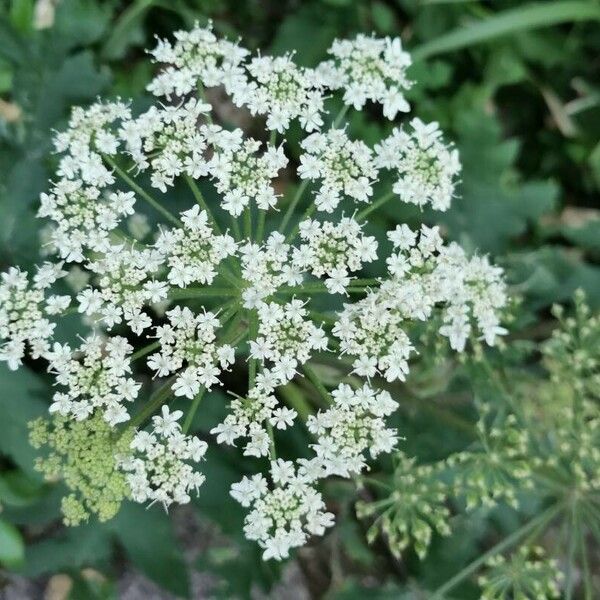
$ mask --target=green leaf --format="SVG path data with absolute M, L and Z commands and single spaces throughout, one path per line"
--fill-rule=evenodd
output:
M 31 32 L 33 25 L 33 0 L 13 0 L 11 4 L 10 15 L 11 22 L 16 29 L 24 33 Z
M 307 5 L 300 10 L 286 18 L 279 27 L 270 49 L 270 54 L 280 55 L 293 50 L 295 53 L 294 60 L 303 66 L 313 66 L 323 59 L 326 51 L 336 35 L 336 29 L 323 18 L 322 12 L 311 10 L 311 6 Z
M 102 48 L 101 52 L 101 56 L 106 59 L 114 59 L 122 57 L 132 40 L 139 41 L 143 41 L 143 34 L 141 27 L 146 14 L 157 0 L 138 0 L 133 3 L 121 14 L 112 28 L 109 36 Z
M 10 470 L 0 474 L 0 503 L 8 505 L 21 507 L 30 505 L 37 501 L 41 496 L 43 492 L 43 487 L 38 481 L 30 479 L 24 472 L 17 470 Z
M 0 564 L 6 567 L 14 568 L 23 562 L 24 556 L 24 545 L 22 537 L 17 528 L 3 520 L 0 520 Z
M 57 5 L 54 27 L 56 34 L 56 44 L 67 50 L 80 46 L 87 46 L 99 40 L 104 36 L 110 22 L 111 8 L 107 3 L 102 3 L 95 0 L 63 0 Z
M 108 525 L 124 549 L 130 560 L 148 577 L 164 588 L 179 596 L 189 597 L 190 593 L 189 574 L 182 554 L 177 544 L 168 515 L 158 506 L 147 508 L 138 504 L 126 503 L 122 507 L 120 512 Z
M 452 51 L 487 41 L 505 35 L 567 22 L 589 20 L 600 20 L 600 6 L 594 2 L 578 1 L 564 1 L 560 2 L 547 2 L 523 6 L 501 12 L 478 22 L 457 29 L 415 48 L 412 52 L 414 59 L 418 60 L 438 54 Z
M 578 227 L 570 226 L 565 226 L 561 228 L 562 235 L 571 242 L 581 248 L 594 252 L 600 252 L 600 219 L 593 219 Z
M 522 182 L 517 179 L 512 169 L 519 147 L 518 140 L 502 140 L 500 128 L 497 122 L 491 117 L 473 110 L 460 114 L 456 124 L 459 134 L 458 145 L 463 165 L 462 184 L 458 190 L 458 196 L 448 212 L 437 217 L 449 226 L 451 235 L 470 249 L 498 254 L 507 250 L 510 240 L 525 233 L 528 226 L 537 222 L 543 214 L 553 209 L 558 192 L 557 186 L 552 181 L 536 181 Z
M 112 550 L 107 529 L 96 522 L 76 527 L 62 529 L 59 534 L 27 546 L 25 554 L 25 561 L 19 572 L 26 576 L 35 577 L 42 574 L 67 570 L 75 570 L 83 567 L 100 565 L 110 558 Z
M 47 413 L 47 405 L 39 398 L 46 390 L 45 385 L 34 373 L 25 367 L 23 367 L 17 371 L 9 371 L 5 364 L 0 363 L 0 386 L 2 390 L 2 417 L 0 421 L 0 452 L 10 456 L 23 470 L 34 475 L 33 464 L 36 452 L 28 443 L 28 422 L 42 415 Z

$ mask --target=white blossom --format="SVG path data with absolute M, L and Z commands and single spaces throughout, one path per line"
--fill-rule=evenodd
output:
M 163 406 L 161 415 L 154 416 L 152 420 L 153 429 L 150 433 L 145 431 L 137 431 L 130 445 L 131 454 L 120 458 L 120 467 L 125 473 L 134 501 L 141 503 L 161 503 L 166 510 L 171 504 L 186 504 L 190 502 L 192 492 L 197 492 L 205 479 L 204 475 L 196 470 L 195 465 L 203 459 L 207 449 L 207 444 L 196 437 L 184 434 L 178 421 L 184 413 L 180 411 L 170 412 L 168 406 Z
M 132 348 L 125 338 L 117 336 L 104 340 L 98 336 L 92 336 L 82 342 L 78 349 L 72 350 L 68 344 L 55 343 L 51 351 L 47 353 L 49 364 L 49 371 L 53 373 L 58 384 L 68 389 L 54 393 L 50 413 L 56 412 L 64 416 L 71 416 L 76 420 L 81 421 L 91 416 L 96 410 L 100 410 L 105 420 L 113 426 L 126 421 L 130 418 L 124 402 L 132 402 L 137 397 L 140 386 L 130 375 L 131 370 L 129 359 Z
M 314 133 L 305 138 L 300 144 L 305 152 L 301 155 L 298 173 L 300 178 L 320 182 L 315 197 L 316 209 L 331 213 L 345 195 L 359 202 L 367 202 L 373 193 L 372 184 L 378 174 L 371 149 L 362 141 L 352 141 L 342 129 L 331 129 L 326 133 Z
M 410 123 L 412 131 L 408 132 L 402 129 L 394 129 L 393 134 L 374 147 L 377 167 L 393 170 L 397 178 L 392 190 L 404 201 L 415 204 L 421 207 L 429 203 L 434 209 L 444 211 L 449 208 L 454 194 L 456 178 L 460 171 L 460 164 L 457 150 L 444 144 L 441 139 L 441 133 L 436 122 L 425 124 L 416 117 Z
M 62 264 L 44 263 L 33 277 L 33 282 L 29 282 L 28 274 L 14 267 L 1 274 L 0 289 L 0 343 L 0 361 L 5 361 L 10 370 L 16 370 L 21 364 L 26 351 L 26 344 L 29 344 L 31 355 L 34 359 L 44 355 L 50 348 L 50 342 L 55 326 L 46 316 L 64 313 L 70 302 L 70 297 L 53 295 L 46 297 L 46 290 L 52 286 L 56 280 L 67 275 L 62 269 Z
M 344 102 L 358 110 L 362 109 L 367 100 L 383 105 L 384 116 L 393 120 L 398 112 L 408 112 L 410 108 L 402 92 L 411 87 L 411 83 L 406 76 L 406 69 L 411 63 L 410 55 L 402 50 L 400 38 L 387 38 L 381 39 L 360 34 L 353 40 L 335 40 L 328 52 L 335 58 L 319 65 L 316 70 L 322 84 L 332 89 L 343 89 L 344 93 L 343 98 Z
M 156 336 L 160 344 L 160 352 L 149 356 L 148 366 L 160 376 L 178 372 L 173 388 L 174 395 L 193 399 L 200 391 L 201 387 L 210 389 L 219 382 L 218 378 L 222 370 L 226 369 L 234 362 L 234 349 L 226 344 L 218 345 L 216 339 L 216 331 L 219 326 L 219 320 L 213 312 L 194 314 L 189 308 L 177 306 L 166 313 L 170 323 L 156 327 Z

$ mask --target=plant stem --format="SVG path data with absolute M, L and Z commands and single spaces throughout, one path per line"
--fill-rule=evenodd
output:
M 212 224 L 214 229 L 217 234 L 221 234 L 221 230 L 216 220 L 210 210 L 202 193 L 200 189 L 193 178 L 186 174 L 185 178 L 197 202 L 202 209 L 206 212 L 208 217 Z
M 288 225 L 289 221 L 295 210 L 309 182 L 307 179 L 302 181 L 298 187 L 294 196 L 286 212 L 278 229 L 278 233 L 283 233 Z
M 264 234 L 266 214 L 266 210 L 260 209 L 258 211 L 258 224 L 256 234 L 256 241 L 261 244 Z
M 307 364 L 305 364 L 301 367 L 304 373 L 311 382 L 327 405 L 331 405 L 331 397 L 328 390 L 325 387 L 313 369 Z
M 133 190 L 140 196 L 146 200 L 153 208 L 159 212 L 168 220 L 179 227 L 181 224 L 180 220 L 173 215 L 156 200 L 127 175 L 110 156 L 103 154 L 103 158 L 128 185 Z
M 238 295 L 238 290 L 234 288 L 227 288 L 211 287 L 201 288 L 187 287 L 189 288 L 173 289 L 169 294 L 169 298 L 175 300 L 179 300 L 206 297 L 234 297 Z
M 232 230 L 234 234 L 234 237 L 236 241 L 240 241 L 241 237 L 241 233 L 239 224 L 237 218 L 232 215 L 231 216 L 232 226 Z
M 360 222 L 368 215 L 372 212 L 380 207 L 390 200 L 395 194 L 392 190 L 377 199 L 364 209 L 355 215 L 355 221 Z
M 562 509 L 562 505 L 558 504 L 550 507 L 542 513 L 528 522 L 520 528 L 504 539 L 471 563 L 457 574 L 436 590 L 430 598 L 430 600 L 442 600 L 445 594 L 474 572 L 487 561 L 491 557 L 502 552 L 513 545 L 533 529 L 539 526 L 548 524 Z
M 251 340 L 255 339 L 258 333 L 258 319 L 257 315 L 255 311 L 249 311 L 249 339 Z M 257 367 L 257 360 L 251 357 L 249 360 L 248 383 L 248 388 L 251 389 L 254 387 L 255 383 Z
M 203 385 L 193 400 L 190 408 L 186 415 L 184 423 L 182 427 L 182 431 L 185 435 L 188 432 L 201 401 L 206 391 L 206 389 Z
M 277 461 L 277 455 L 274 436 L 273 427 L 271 423 L 267 419 L 267 429 L 269 437 L 270 443 L 270 457 L 271 461 Z
M 331 125 L 331 128 L 337 128 L 347 113 L 350 107 L 350 105 L 345 104 L 341 110 L 338 113 Z
M 132 354 L 130 359 L 132 362 L 141 358 L 145 356 L 160 346 L 159 340 L 154 342 L 145 346 L 133 354 Z
M 251 204 L 247 205 L 244 211 L 244 233 L 246 238 L 251 238 L 252 228 L 252 209 Z
M 134 428 L 140 425 L 160 407 L 172 394 L 172 384 L 176 377 L 171 377 L 167 382 L 160 387 L 150 398 L 140 411 L 134 416 L 128 424 L 128 428 Z

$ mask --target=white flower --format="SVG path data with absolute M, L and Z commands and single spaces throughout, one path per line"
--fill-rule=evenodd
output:
M 217 191 L 223 194 L 223 208 L 233 216 L 239 216 L 253 197 L 259 209 L 266 210 L 276 205 L 277 199 L 271 180 L 277 176 L 279 171 L 287 165 L 287 159 L 284 154 L 281 146 L 277 148 L 269 146 L 264 154 L 257 155 L 261 143 L 250 138 L 244 140 L 240 131 L 233 146 L 231 142 L 231 132 L 222 131 L 215 126 L 211 135 L 215 149 L 215 154 L 209 165 L 209 173 L 215 178 Z
M 402 92 L 411 87 L 411 83 L 406 77 L 406 69 L 411 64 L 410 55 L 402 50 L 400 38 L 380 39 L 359 34 L 354 40 L 335 40 L 328 52 L 333 55 L 334 59 L 320 64 L 316 70 L 322 84 L 332 89 L 344 89 L 344 102 L 358 110 L 362 109 L 367 100 L 382 104 L 384 116 L 393 120 L 398 112 L 409 112 L 409 106 Z
M 162 407 L 162 416 L 153 417 L 153 430 L 151 434 L 144 431 L 137 431 L 130 445 L 131 455 L 119 458 L 119 466 L 125 473 L 134 500 L 141 503 L 150 502 L 160 502 L 166 509 L 172 504 L 189 504 L 191 491 L 197 491 L 204 481 L 205 477 L 192 466 L 201 461 L 207 449 L 207 444 L 195 437 L 183 434 L 178 420 L 183 416 L 181 411 L 170 412 L 167 406 Z
M 83 420 L 99 409 L 108 424 L 114 425 L 128 420 L 129 416 L 123 402 L 132 402 L 136 398 L 141 385 L 130 378 L 129 356 L 133 350 L 126 339 L 118 336 L 103 341 L 100 337 L 92 336 L 82 342 L 78 350 L 73 351 L 69 346 L 56 343 L 47 355 L 49 363 L 49 371 L 53 373 L 58 384 L 67 388 L 66 391 L 56 392 L 53 399 L 52 411 L 56 411 L 65 416 L 70 414 L 77 420 Z
M 176 42 L 173 46 L 167 40 L 161 40 L 151 54 L 156 62 L 171 65 L 159 72 L 148 86 L 148 90 L 158 96 L 183 96 L 196 89 L 197 83 L 201 82 L 204 87 L 212 87 L 223 84 L 229 89 L 234 89 L 237 83 L 244 80 L 243 72 L 238 66 L 249 52 L 237 44 L 224 39 L 217 38 L 212 31 L 212 25 L 202 28 L 197 25 L 190 31 L 179 31 L 175 34 Z
M 252 507 L 251 512 L 246 516 L 244 530 L 247 537 L 257 541 L 264 550 L 263 558 L 281 560 L 288 557 L 291 549 L 304 545 L 309 535 L 322 535 L 327 527 L 333 526 L 333 515 L 327 512 L 321 496 L 314 488 L 310 479 L 295 473 L 293 462 L 280 460 L 271 464 L 272 480 L 280 485 L 272 489 L 268 488 L 265 480 L 259 475 L 256 483 L 245 477 L 241 482 L 232 485 L 230 494 L 245 507 Z
M 167 312 L 170 323 L 157 328 L 156 335 L 160 343 L 160 352 L 149 357 L 148 366 L 156 371 L 157 375 L 162 376 L 182 370 L 177 376 L 173 388 L 174 394 L 192 399 L 199 393 L 201 385 L 210 390 L 218 381 L 217 376 L 231 365 L 234 359 L 233 348 L 226 345 L 219 346 L 216 341 L 216 332 L 219 322 L 213 313 L 194 314 L 187 307 L 177 307 Z
M 167 277 L 170 283 L 179 287 L 184 287 L 195 282 L 211 284 L 217 274 L 217 268 L 221 261 L 235 252 L 235 241 L 228 235 L 215 235 L 212 228 L 208 223 L 207 213 L 196 205 L 192 209 L 181 213 L 183 227 L 162 231 L 155 245 L 159 252 L 165 256 L 169 269 Z M 165 293 L 159 300 L 165 299 Z
M 313 70 L 297 66 L 289 55 L 276 57 L 260 56 L 252 59 L 246 67 L 249 78 L 235 86 L 232 90 L 233 100 L 237 106 L 246 105 L 253 115 L 258 114 L 267 116 L 266 124 L 268 129 L 284 133 L 293 119 L 299 118 L 302 127 L 309 132 L 320 128 L 324 124 L 321 115 L 323 108 L 323 97 L 319 89 L 315 88 L 317 79 Z
M 438 128 L 438 124 L 434 122 L 427 125 L 415 117 L 410 123 L 412 130 L 409 134 L 406 130 L 394 129 L 392 135 L 375 146 L 375 160 L 378 167 L 394 170 L 397 178 L 392 190 L 404 201 L 415 204 L 421 207 L 429 203 L 434 209 L 444 211 L 449 208 L 455 191 L 456 178 L 460 172 L 460 165 L 457 149 L 445 146 L 441 140 L 441 133 Z
M 308 270 L 317 277 L 328 277 L 325 282 L 331 293 L 344 293 L 350 282 L 349 273 L 360 270 L 363 264 L 374 261 L 377 257 L 377 241 L 372 237 L 363 235 L 361 227 L 357 222 L 352 219 L 344 217 L 337 224 L 329 221 L 321 223 L 309 219 L 301 222 L 299 228 L 300 236 L 304 243 L 293 253 L 294 264 L 301 270 Z
M 377 170 L 374 163 L 371 150 L 362 141 L 351 141 L 342 129 L 331 129 L 326 133 L 313 133 L 302 141 L 301 145 L 305 152 L 300 158 L 301 163 L 298 169 L 298 174 L 302 179 L 320 180 L 320 185 L 315 196 L 315 202 L 317 209 L 327 212 L 332 212 L 344 196 L 348 196 L 359 202 L 367 202 L 372 193 L 372 185 L 377 175 Z
M 26 350 L 26 342 L 30 343 L 31 357 L 37 358 L 45 354 L 50 348 L 49 341 L 55 327 L 45 316 L 61 314 L 68 306 L 70 299 L 64 296 L 50 296 L 46 298 L 46 290 L 58 279 L 67 274 L 62 269 L 62 263 L 54 264 L 44 263 L 33 277 L 33 284 L 30 283 L 26 273 L 17 268 L 11 267 L 8 271 L 1 274 L 0 289 L 0 342 L 5 342 L 0 348 L 0 361 L 5 361 L 11 370 L 15 370 L 20 366 Z
M 307 421 L 308 430 L 315 435 L 317 442 L 313 447 L 324 470 L 324 477 L 331 474 L 346 477 L 360 474 L 365 465 L 365 453 L 368 449 L 373 458 L 382 452 L 390 452 L 394 445 L 396 438 L 395 430 L 387 429 L 383 418 L 390 415 L 398 407 L 387 391 L 376 392 L 367 385 L 358 390 L 352 390 L 349 385 L 342 384 L 332 394 L 334 401 L 333 405 L 325 411 L 309 417 Z

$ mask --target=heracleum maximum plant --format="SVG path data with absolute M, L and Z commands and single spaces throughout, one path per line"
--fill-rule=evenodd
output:
M 410 203 L 442 212 L 450 207 L 460 169 L 457 150 L 444 140 L 437 124 L 398 118 L 411 110 L 403 94 L 412 85 L 405 73 L 411 59 L 397 39 L 365 37 L 334 41 L 327 59 L 312 70 L 296 65 L 292 56 L 253 55 L 237 43 L 217 38 L 209 28 L 176 33 L 174 42 L 160 41 L 152 53 L 158 73 L 147 88 L 157 99 L 147 111 L 137 114 L 121 99 L 73 110 L 68 129 L 55 136 L 58 169 L 40 203 L 39 216 L 49 222 L 43 247 L 47 259 L 34 274 L 12 268 L 3 274 L 0 289 L 1 358 L 14 370 L 26 359 L 43 359 L 57 382 L 49 417 L 32 424 L 32 443 L 46 450 L 37 467 L 50 477 L 62 477 L 71 491 L 62 504 L 66 523 L 78 524 L 94 514 L 103 520 L 113 517 L 126 497 L 140 503 L 183 504 L 212 483 L 201 474 L 207 442 L 188 433 L 204 395 L 222 384 L 224 370 L 248 381 L 246 394 L 229 394 L 228 415 L 211 432 L 210 444 L 236 445 L 244 455 L 256 458 L 256 473 L 232 485 L 231 494 L 246 509 L 245 535 L 262 546 L 264 559 L 281 559 L 334 524 L 319 491 L 319 481 L 332 476 L 355 477 L 367 468 L 367 459 L 394 450 L 399 433 L 385 423 L 398 404 L 377 382 L 404 380 L 417 357 L 422 329 L 434 330 L 459 353 L 474 339 L 493 345 L 505 331 L 499 322 L 507 299 L 501 270 L 481 256 L 469 256 L 455 243 L 444 243 L 438 227 L 397 225 L 379 242 L 369 234 L 369 222 L 384 204 Z M 373 146 L 351 136 L 345 117 L 368 106 L 398 123 L 389 136 Z M 321 397 L 322 407 L 301 412 L 285 402 L 278 390 L 295 378 L 305 376 Z M 277 442 L 301 419 L 312 437 L 308 458 L 278 459 Z M 76 311 L 93 331 L 76 348 L 52 339 L 57 320 Z M 334 355 L 354 376 L 331 390 L 324 385 L 311 363 L 325 352 Z M 178 214 L 173 208 L 174 187 L 188 189 L 188 206 Z M 304 132 L 299 147 L 292 148 L 286 137 L 290 127 Z M 157 388 L 151 396 L 142 385 L 146 369 L 154 374 Z M 188 399 L 185 412 L 168 408 L 173 396 Z

